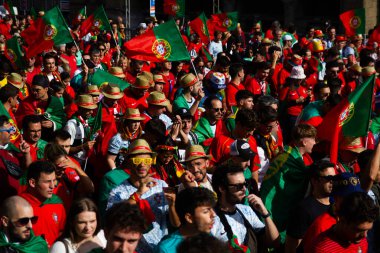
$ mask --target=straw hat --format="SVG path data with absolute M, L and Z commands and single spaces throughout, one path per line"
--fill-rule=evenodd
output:
M 268 38 L 264 38 L 261 40 L 261 44 L 272 44 L 272 40 L 271 40 Z
M 200 145 L 192 145 L 186 150 L 185 157 L 185 161 L 183 162 L 189 162 L 198 159 L 202 158 L 207 159 L 211 159 L 211 155 L 207 155 L 204 150 L 204 148 Z
M 304 73 L 304 68 L 303 70 L 302 66 L 296 66 L 292 68 L 291 72 L 289 77 L 295 79 L 305 79 L 306 77 L 306 75 Z
M 147 99 L 148 104 L 152 105 L 161 106 L 168 106 L 170 103 L 167 98 L 166 98 L 164 93 L 156 91 L 154 91 L 150 93 Z
M 149 89 L 151 86 L 148 79 L 144 76 L 141 75 L 137 76 L 137 77 L 135 81 L 132 85 L 133 88 L 142 89 Z
M 149 83 L 152 88 L 155 84 L 154 81 L 154 77 L 152 73 L 147 71 L 142 71 L 142 72 L 138 74 L 138 76 L 142 76 L 146 78 L 149 82 Z
M 125 78 L 125 73 L 124 75 L 123 71 L 121 67 L 112 67 L 109 69 L 109 73 L 112 74 L 112 75 L 122 79 Z
M 154 82 L 157 83 L 164 83 L 165 85 L 166 81 L 164 79 L 163 75 L 159 74 L 155 74 L 157 75 L 153 75 Z
M 141 121 L 145 119 L 145 118 L 141 116 L 140 111 L 136 108 L 127 108 L 125 112 L 124 118 L 128 120 L 139 121 Z
M 354 71 L 360 74 L 361 72 L 362 74 L 362 68 L 359 63 L 356 63 L 352 65 L 349 67 L 349 71 L 350 70 Z
M 90 95 L 80 95 L 78 98 L 78 99 L 77 103 L 76 103 L 78 107 L 80 107 L 88 109 L 95 109 L 97 108 L 97 104 L 94 101 L 92 96 Z
M 189 87 L 195 85 L 198 81 L 198 79 L 194 74 L 190 73 L 189 74 L 185 74 L 184 77 L 183 75 L 179 82 L 182 87 L 184 88 Z
M 87 85 L 87 90 L 86 94 L 93 95 L 100 95 L 100 93 L 99 89 L 97 85 L 89 85 L 88 87 Z
M 360 153 L 366 149 L 363 145 L 362 141 L 360 137 L 344 137 L 342 141 L 339 144 L 339 149 L 341 150 L 345 150 L 350 151 L 356 153 Z
M 115 84 L 106 84 L 102 86 L 102 94 L 106 97 L 111 99 L 115 99 L 116 100 L 122 98 L 124 95 L 120 90 L 119 86 Z
M 292 55 L 291 59 L 288 60 L 288 62 L 290 65 L 294 67 L 294 66 L 298 66 L 302 65 L 303 58 L 300 56 L 296 54 L 295 54 L 293 55 Z
M 152 152 L 152 151 L 147 141 L 143 139 L 136 139 L 136 140 L 132 142 L 128 149 L 127 154 L 127 155 L 146 154 L 155 154 L 155 152 Z
M 11 73 L 7 78 L 7 82 L 11 84 L 17 88 L 19 89 L 23 88 L 22 76 L 20 74 L 16 73 Z
M 363 67 L 362 70 L 362 76 L 367 77 L 372 76 L 370 75 L 376 74 L 376 71 L 374 67 L 370 66 L 365 66 L 367 67 Z

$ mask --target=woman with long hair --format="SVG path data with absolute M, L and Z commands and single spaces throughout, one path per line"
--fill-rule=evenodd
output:
M 66 225 L 65 230 L 60 239 L 54 243 L 50 250 L 50 253 L 86 253 L 96 248 L 102 247 L 103 249 L 106 245 L 106 240 L 103 232 L 100 228 L 100 217 L 96 204 L 90 199 L 85 198 L 77 200 L 73 203 L 69 212 Z
M 113 169 L 119 166 L 123 161 L 127 150 L 130 144 L 133 140 L 139 138 L 142 134 L 141 121 L 145 119 L 140 114 L 139 110 L 137 109 L 128 108 L 125 113 L 124 117 L 118 129 L 118 133 L 112 137 L 109 143 L 107 158 L 107 162 L 110 168 Z

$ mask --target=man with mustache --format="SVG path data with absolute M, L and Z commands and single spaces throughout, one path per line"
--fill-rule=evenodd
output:
M 21 197 L 17 196 L 13 196 L 8 198 L 2 203 L 0 220 L 1 224 L 0 237 L 0 252 L 21 252 L 30 253 L 35 252 L 48 253 L 48 248 L 46 242 L 39 236 L 35 236 L 32 229 L 34 224 L 38 221 L 38 217 L 34 216 L 33 209 L 27 201 Z

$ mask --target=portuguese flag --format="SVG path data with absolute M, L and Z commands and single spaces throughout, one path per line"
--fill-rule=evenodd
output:
M 321 140 L 326 140 L 331 142 L 330 153 L 330 160 L 333 164 L 337 162 L 338 150 L 339 142 L 342 137 L 359 137 L 366 136 L 368 131 L 371 112 L 375 75 L 374 75 L 369 78 L 363 84 L 358 87 L 346 98 L 326 114 L 321 125 L 317 128 L 318 132 L 318 138 Z
M 227 13 L 223 13 L 217 14 L 212 15 L 209 24 L 209 31 L 211 26 L 213 31 L 217 30 L 222 31 L 222 32 L 235 30 L 237 28 L 238 18 L 238 12 L 231 12 Z
M 358 34 L 365 34 L 365 21 L 366 23 L 365 17 L 366 19 L 365 13 L 365 9 L 363 8 L 359 8 L 361 9 L 356 9 L 347 11 L 341 14 L 340 15 L 340 19 L 342 22 L 346 32 L 347 37 L 348 36 L 352 36 Z
M 86 6 L 82 8 L 75 17 L 72 22 L 73 25 L 77 25 L 81 23 L 82 19 L 85 18 L 86 14 Z
M 261 185 L 260 191 L 260 195 L 264 204 L 270 213 L 271 212 L 273 221 L 276 225 L 281 237 L 281 242 L 285 243 L 286 232 L 288 220 L 291 210 L 298 202 L 302 200 L 308 187 L 308 175 L 310 167 L 305 164 L 303 156 L 296 147 L 285 146 L 284 152 L 276 157 L 270 165 Z M 305 155 L 311 160 L 309 156 Z
M 121 91 L 130 86 L 130 83 L 127 82 L 113 75 L 106 71 L 101 70 L 97 70 L 93 75 L 91 81 L 91 83 L 98 86 L 99 87 L 102 85 L 106 83 L 110 83 L 117 84 L 119 87 Z
M 16 15 L 15 10 L 13 4 L 11 0 L 7 0 L 9 1 L 4 1 L 4 5 L 3 3 L 4 8 L 8 11 L 9 14 L 13 16 Z
M 210 36 L 207 25 L 207 20 L 208 20 L 203 11 L 197 18 L 193 20 L 189 23 L 189 27 L 191 28 L 190 34 L 192 33 L 196 33 L 201 39 L 203 43 L 208 44 L 210 40 Z
M 34 8 L 33 6 L 30 11 L 30 14 L 33 20 L 36 20 L 38 16 L 38 15 L 35 9 Z
M 371 43 L 375 42 L 380 43 L 380 25 L 379 25 L 375 27 L 369 38 L 368 43 Z
M 28 58 L 32 57 L 44 51 L 44 50 L 52 48 L 55 45 L 64 44 L 68 43 L 72 41 L 72 37 L 68 29 L 64 19 L 60 10 L 58 7 L 55 7 L 50 10 L 46 12 L 44 16 L 35 20 L 34 24 L 29 27 L 20 33 L 21 35 L 28 45 L 28 49 L 26 55 L 27 59 Z
M 132 39 L 124 44 L 125 49 L 125 53 L 128 57 L 139 60 L 150 61 L 154 62 L 177 61 L 190 61 L 190 56 L 188 52 L 185 44 L 176 24 L 173 19 L 167 22 L 160 25 L 148 31 L 143 34 Z
M 82 22 L 80 29 L 80 34 L 83 36 L 91 32 L 98 31 L 106 30 L 109 31 L 111 30 L 111 27 L 105 11 L 103 6 L 101 6 L 95 10 L 95 12 Z
M 164 13 L 171 16 L 182 17 L 186 16 L 185 15 L 185 0 L 164 0 Z
M 12 64 L 15 69 L 20 69 L 24 67 L 25 67 L 25 62 L 23 57 L 23 53 L 21 49 L 21 47 L 18 41 L 18 37 L 14 36 L 6 42 L 6 51 L 5 55 L 9 60 Z

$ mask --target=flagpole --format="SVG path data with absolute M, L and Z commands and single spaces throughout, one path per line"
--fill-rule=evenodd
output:
M 113 37 L 115 44 L 115 45 L 117 49 L 118 55 L 116 63 L 117 62 L 118 62 L 120 55 L 120 48 L 117 46 L 119 46 L 115 38 L 114 34 L 112 30 L 111 23 L 110 25 L 109 20 L 104 8 L 103 4 L 102 7 L 102 8 L 107 19 L 107 21 L 109 25 L 112 37 Z
M 370 128 L 370 124 L 368 124 L 366 135 L 365 149 L 366 147 L 367 149 L 368 143 L 368 137 L 369 139 L 368 133 Z M 373 78 L 372 91 L 373 89 L 373 88 L 375 84 L 376 77 L 375 75 L 377 74 L 373 74 Z M 371 119 L 372 109 L 372 105 L 369 111 L 369 119 Z M 371 94 L 371 101 L 373 101 L 373 91 Z

